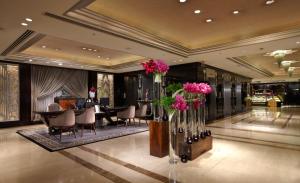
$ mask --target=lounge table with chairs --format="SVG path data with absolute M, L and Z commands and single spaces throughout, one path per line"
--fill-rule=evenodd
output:
M 96 135 L 97 134 L 96 130 L 97 126 L 104 127 L 103 118 L 105 118 L 109 124 L 117 127 L 123 124 L 126 126 L 131 125 L 131 122 L 135 127 L 135 119 L 136 117 L 139 121 L 140 126 L 141 120 L 145 120 L 147 125 L 147 105 L 141 105 L 136 111 L 136 107 L 133 105 L 129 106 L 115 107 L 105 107 L 97 105 L 89 105 L 88 107 L 80 109 L 70 109 L 64 110 L 58 103 L 54 103 L 49 105 L 47 111 L 34 111 L 34 113 L 42 115 L 40 116 L 45 125 L 48 126 L 50 135 L 59 135 L 59 139 L 61 142 L 63 133 L 67 132 L 73 134 L 74 138 L 76 138 L 76 132 L 80 131 L 80 136 L 83 137 L 84 130 L 87 129 L 92 132 Z M 117 120 L 115 122 L 111 117 L 116 116 Z

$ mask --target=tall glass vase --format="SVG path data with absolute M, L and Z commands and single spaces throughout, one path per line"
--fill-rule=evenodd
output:
M 193 133 L 194 123 L 195 119 L 194 110 L 193 101 L 188 102 L 188 104 L 189 107 L 187 111 L 187 121 L 186 119 L 187 125 L 187 131 L 186 129 L 187 135 L 186 133 L 187 137 L 187 142 L 188 144 L 192 144 L 193 142 L 193 137 L 192 139 Z
M 169 113 L 169 163 L 172 164 L 176 164 L 179 158 L 176 154 L 177 138 L 177 124 L 181 121 L 177 121 L 181 119 L 177 116 L 180 116 L 180 112 L 178 111 L 174 112 L 173 111 L 170 115 Z
M 153 102 L 155 102 L 153 106 L 154 110 L 153 108 L 154 121 L 160 122 L 162 117 L 163 113 L 162 107 L 160 106 L 159 101 L 160 101 L 163 94 L 162 86 L 161 85 L 162 79 L 162 75 L 160 74 L 154 74 L 153 83 Z

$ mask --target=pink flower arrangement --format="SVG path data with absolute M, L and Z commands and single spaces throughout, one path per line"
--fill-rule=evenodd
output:
M 185 83 L 183 86 L 184 91 L 188 93 L 197 94 L 208 94 L 212 92 L 212 89 L 208 84 L 204 83 Z
M 188 109 L 188 107 L 187 103 L 184 98 L 184 97 L 180 95 L 176 95 L 175 100 L 176 101 L 172 104 L 172 108 L 178 110 L 183 111 Z
M 91 87 L 90 89 L 90 93 L 91 92 L 95 93 L 96 92 L 96 88 L 95 87 Z
M 142 63 L 142 65 L 146 71 L 146 74 L 154 73 L 157 74 L 166 74 L 169 69 L 169 67 L 164 61 L 160 60 L 151 60 L 153 59 L 149 60 L 148 62 Z

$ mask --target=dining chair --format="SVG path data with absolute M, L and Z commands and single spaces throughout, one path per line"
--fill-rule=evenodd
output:
M 86 109 L 83 113 L 77 116 L 76 116 L 75 120 L 78 127 L 79 125 L 81 128 L 81 138 L 83 135 L 83 131 L 85 126 L 86 126 L 90 127 L 90 131 L 94 130 L 95 135 L 96 135 L 95 116 L 95 108 L 93 107 L 89 107 L 91 108 Z
M 68 110 L 54 118 L 49 118 L 49 127 L 53 128 L 59 131 L 60 137 L 60 142 L 61 140 L 63 131 L 64 132 L 72 132 L 75 138 L 76 138 L 75 127 L 75 114 L 73 110 Z
M 61 111 L 62 109 L 62 107 L 57 103 L 53 103 L 49 105 L 48 106 L 48 111 L 50 112 Z
M 125 121 L 125 125 L 127 126 L 129 121 L 130 124 L 132 119 L 134 123 L 135 126 L 135 118 L 134 120 L 135 114 L 135 107 L 136 106 L 132 105 L 130 106 L 126 109 L 122 111 L 118 112 L 117 113 L 117 126 L 120 118 L 121 119 Z
M 146 115 L 147 111 L 147 104 L 143 104 L 140 108 L 135 111 L 135 118 L 138 118 L 139 120 L 139 126 L 142 118 L 143 119 L 145 120 L 147 125 L 148 125 L 147 120 L 147 113 Z

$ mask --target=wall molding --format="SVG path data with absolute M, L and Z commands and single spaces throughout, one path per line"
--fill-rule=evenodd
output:
M 261 68 L 258 67 L 252 64 L 249 64 L 246 57 L 234 57 L 230 58 L 226 58 L 229 60 L 239 65 L 247 68 L 253 71 L 258 72 L 258 73 L 263 75 L 264 76 L 269 77 L 273 77 L 274 75 L 273 73 L 265 69 Z

